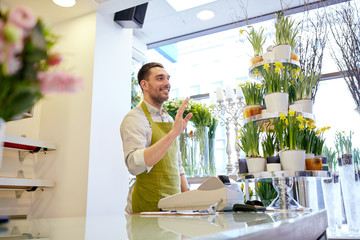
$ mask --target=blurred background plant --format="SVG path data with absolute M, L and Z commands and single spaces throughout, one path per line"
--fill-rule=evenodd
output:
M 132 74 L 131 83 L 131 109 L 139 105 L 141 101 L 142 97 L 142 91 L 135 76 L 135 75 L 134 71 Z
M 337 170 L 337 166 L 336 151 L 334 150 L 330 147 L 330 148 L 325 145 L 323 148 L 323 155 L 328 158 L 327 159 L 329 170 L 331 172 L 336 172 Z

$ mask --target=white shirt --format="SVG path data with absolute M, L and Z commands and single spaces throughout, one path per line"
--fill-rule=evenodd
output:
M 126 166 L 127 166 L 130 173 L 134 175 L 138 175 L 145 171 L 150 172 L 152 167 L 145 166 L 144 153 L 145 148 L 149 147 L 151 143 L 152 134 L 152 130 L 149 122 L 146 116 L 141 107 L 142 106 L 137 106 L 128 113 L 124 118 L 121 125 L 120 130 L 122 140 L 123 144 L 123 148 Z M 173 122 L 172 117 L 162 108 L 160 110 L 155 107 L 144 101 L 147 107 L 151 117 L 154 122 Z M 132 200 L 133 184 L 129 190 L 128 199 L 128 203 L 126 209 L 127 214 L 132 212 Z M 178 148 L 177 158 L 179 165 L 179 175 L 184 173 L 181 160 L 180 151 Z

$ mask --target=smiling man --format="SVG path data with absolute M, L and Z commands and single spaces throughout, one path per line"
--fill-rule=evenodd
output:
M 169 81 L 170 77 L 164 68 L 162 64 L 153 62 L 143 65 L 138 74 L 138 82 L 142 89 L 144 96 L 144 101 L 138 106 L 130 111 L 125 117 L 121 125 L 120 132 L 122 137 L 125 160 L 127 166 L 130 173 L 136 176 L 135 184 L 130 188 L 128 196 L 128 204 L 125 210 L 128 213 L 137 213 L 147 211 L 159 211 L 157 206 L 159 199 L 188 190 L 188 184 L 185 177 L 181 162 L 177 138 L 186 127 L 187 123 L 192 116 L 191 112 L 184 118 L 182 117 L 189 99 L 186 99 L 180 107 L 174 121 L 170 115 L 162 108 L 162 104 L 169 98 L 169 93 L 171 86 Z

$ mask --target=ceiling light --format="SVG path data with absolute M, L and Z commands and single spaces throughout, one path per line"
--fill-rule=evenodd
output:
M 77 0 L 52 0 L 54 3 L 60 6 L 65 7 L 71 7 L 75 5 L 76 1 Z
M 180 0 L 182 1 L 176 0 L 165 0 L 178 12 L 193 8 L 206 4 L 216 1 L 214 0 Z
M 197 14 L 197 18 L 199 18 L 201 20 L 207 20 L 212 19 L 215 15 L 214 11 L 210 10 L 201 10 L 203 11 L 199 11 Z

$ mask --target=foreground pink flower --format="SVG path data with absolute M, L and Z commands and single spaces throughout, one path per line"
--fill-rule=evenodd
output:
M 50 54 L 49 56 L 48 63 L 50 66 L 54 66 L 60 64 L 62 62 L 62 58 L 61 54 L 57 53 L 53 53 L 55 54 Z
M 8 21 L 16 25 L 21 28 L 26 29 L 24 30 L 29 30 L 35 27 L 37 20 L 34 15 L 31 9 L 23 6 L 21 7 L 17 7 L 13 9 L 9 12 L 8 19 Z
M 37 74 L 37 78 L 40 82 L 40 86 L 42 93 L 47 94 L 45 93 L 64 92 L 75 92 L 83 87 L 82 86 L 83 81 L 80 77 L 67 73 L 63 71 L 55 70 L 57 71 L 47 72 L 38 72 Z
M 16 73 L 22 66 L 21 60 L 19 56 L 18 57 L 19 50 L 19 46 L 15 44 L 11 44 L 7 45 L 6 49 L 4 62 L 2 66 L 2 70 L 5 75 L 12 75 Z

